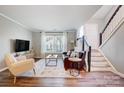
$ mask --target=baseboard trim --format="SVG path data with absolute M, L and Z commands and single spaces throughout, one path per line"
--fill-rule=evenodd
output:
M 6 68 L 0 69 L 0 72 L 2 72 L 8 69 L 8 67 L 4 67 Z
M 118 75 L 123 78 L 124 78 L 124 74 L 117 71 L 111 71 L 114 73 Z
M 101 49 L 99 47 L 98 51 L 101 53 L 108 63 L 112 68 L 113 69 L 112 72 L 118 75 L 119 75 L 119 76 L 124 78 L 124 74 L 118 71 L 109 60 L 105 55 Z

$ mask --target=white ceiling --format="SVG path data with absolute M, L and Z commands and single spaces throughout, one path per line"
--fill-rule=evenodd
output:
M 97 19 L 104 19 L 105 17 L 111 9 L 112 9 L 113 5 L 105 5 L 101 7 L 92 17 L 92 18 Z
M 50 5 L 31 5 L 13 6 L 8 5 L 2 6 L 1 4 L 0 9 L 0 13 L 1 13 L 10 18 L 14 20 L 18 23 L 24 26 L 32 31 L 51 31 L 55 30 L 59 31 L 75 29 L 79 28 L 82 25 L 102 6 L 96 5 L 72 5 L 74 6 L 70 5 L 64 6 L 66 5 L 61 6 L 57 5 L 58 6 L 52 5 L 54 6 Z

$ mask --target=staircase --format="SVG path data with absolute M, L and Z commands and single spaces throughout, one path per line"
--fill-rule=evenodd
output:
M 113 69 L 112 68 L 108 63 L 103 56 L 98 50 L 94 49 L 92 49 L 91 56 L 91 71 L 112 71 Z

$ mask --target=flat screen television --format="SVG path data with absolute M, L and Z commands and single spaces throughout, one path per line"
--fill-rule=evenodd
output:
M 23 40 L 16 39 L 15 46 L 15 52 L 28 51 L 29 50 L 30 42 L 31 41 Z

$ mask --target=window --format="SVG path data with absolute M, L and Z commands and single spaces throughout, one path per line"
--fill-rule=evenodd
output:
M 58 53 L 63 52 L 66 45 L 65 40 L 65 35 L 62 33 L 45 33 L 44 36 L 44 42 L 41 44 L 44 44 L 44 52 L 45 52 L 52 53 L 50 52 L 54 53 Z

